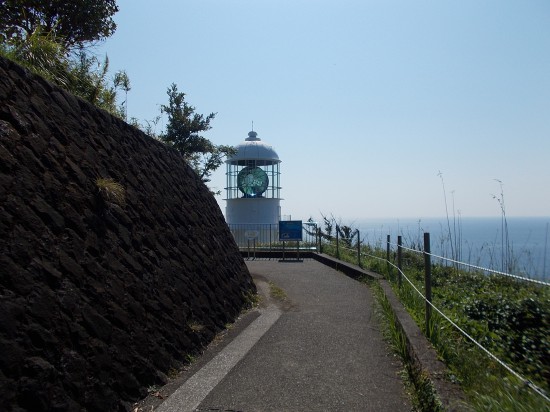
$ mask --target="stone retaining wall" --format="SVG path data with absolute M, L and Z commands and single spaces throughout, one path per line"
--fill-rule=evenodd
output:
M 255 287 L 213 196 L 176 152 L 123 122 L 54 86 L 9 61 L 0 59 L 0 410 L 73 410 L 106 411 L 130 409 L 132 402 L 147 394 L 147 388 L 166 382 L 166 373 L 181 366 L 188 356 L 198 353 L 225 324 L 236 317 Z M 117 202 L 97 188 L 96 178 L 112 178 L 125 189 L 125 203 Z

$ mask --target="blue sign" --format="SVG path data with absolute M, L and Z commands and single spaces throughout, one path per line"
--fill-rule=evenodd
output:
M 302 241 L 302 221 L 300 220 L 298 221 L 279 221 L 279 241 Z

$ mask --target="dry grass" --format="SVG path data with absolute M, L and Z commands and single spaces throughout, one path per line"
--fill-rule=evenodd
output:
M 286 301 L 287 297 L 287 296 L 283 289 L 282 289 L 271 282 L 269 282 L 270 292 L 271 296 L 275 299 L 281 301 Z
M 194 332 L 197 333 L 203 331 L 205 328 L 205 326 L 195 321 L 193 321 L 188 323 L 188 327 Z
M 99 193 L 103 196 L 105 200 L 116 204 L 120 206 L 124 206 L 126 201 L 125 196 L 125 190 L 122 185 L 111 178 L 97 178 L 96 181 L 96 186 L 98 187 Z

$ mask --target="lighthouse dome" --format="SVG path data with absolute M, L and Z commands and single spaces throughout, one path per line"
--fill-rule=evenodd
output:
M 279 157 L 273 147 L 265 143 L 258 138 L 256 132 L 250 131 L 245 141 L 235 146 L 236 154 L 227 159 L 226 163 L 238 165 L 245 165 L 247 161 L 254 160 L 256 165 L 268 165 L 278 163 L 280 163 Z

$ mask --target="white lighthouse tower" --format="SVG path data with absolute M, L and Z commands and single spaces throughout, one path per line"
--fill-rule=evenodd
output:
M 237 225 L 250 230 L 264 231 L 266 226 L 277 227 L 281 215 L 280 202 L 280 160 L 275 150 L 260 139 L 255 131 L 250 131 L 245 141 L 236 146 L 237 153 L 226 160 L 227 169 L 226 176 L 227 181 L 226 194 L 226 219 L 228 224 L 233 227 Z

